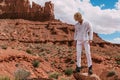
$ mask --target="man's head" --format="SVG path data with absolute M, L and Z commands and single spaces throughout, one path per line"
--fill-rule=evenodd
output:
M 82 21 L 82 17 L 81 13 L 78 12 L 74 14 L 74 17 L 75 21 Z

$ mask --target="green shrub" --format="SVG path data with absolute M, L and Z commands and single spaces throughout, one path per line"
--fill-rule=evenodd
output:
M 69 68 L 65 70 L 65 74 L 69 76 L 73 74 L 73 69 L 71 68 Z
M 70 80 L 68 79 L 62 78 L 59 80 Z
M 70 64 L 74 64 L 75 62 L 76 61 L 72 60 L 71 59 Z
M 39 67 L 40 62 L 38 60 L 34 60 L 32 63 L 33 67 L 37 68 L 38 67 Z
M 55 61 L 54 61 L 50 64 L 54 66 L 55 65 Z
M 116 73 L 116 72 L 112 70 L 108 72 L 107 77 L 111 77 L 117 74 Z
M 20 69 L 16 70 L 14 74 L 15 78 L 15 80 L 25 80 L 30 76 L 30 72 L 27 71 L 23 69 Z
M 114 58 L 116 62 L 116 64 L 120 65 L 120 56 L 118 55 L 116 56 L 114 56 Z
M 2 45 L 1 48 L 6 50 L 7 48 L 7 46 L 6 45 Z
M 51 78 L 55 79 L 59 79 L 58 78 L 60 74 L 56 72 L 55 72 L 49 75 L 50 80 Z
M 6 76 L 0 76 L 0 80 L 10 80 L 10 78 Z
M 28 49 L 25 51 L 29 54 L 32 54 L 32 51 L 29 49 Z
M 120 60 L 120 56 L 118 55 L 116 56 L 114 56 L 115 61 L 116 60 Z
M 117 64 L 120 65 L 120 61 L 116 61 Z

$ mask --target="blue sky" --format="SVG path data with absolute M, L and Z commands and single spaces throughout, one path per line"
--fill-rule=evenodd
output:
M 116 33 L 108 34 L 99 34 L 99 36 L 103 38 L 105 40 L 110 40 L 110 41 L 114 39 L 119 37 L 120 39 L 120 32 L 114 32 Z
M 83 18 L 91 22 L 91 23 L 93 27 L 94 32 L 98 34 L 99 34 L 100 37 L 105 40 L 113 43 L 119 43 L 120 45 L 120 0 L 30 0 L 32 4 L 32 1 L 37 3 L 43 6 L 44 6 L 45 2 L 48 1 L 52 1 L 50 2 L 54 3 L 54 11 L 55 17 L 56 19 L 60 19 L 61 21 L 69 24 L 69 23 L 74 25 L 75 23 L 76 25 L 76 22 L 73 17 L 76 12 L 80 12 L 82 14 Z
M 118 3 L 118 0 L 90 0 L 91 4 L 94 6 L 100 6 L 102 10 L 109 9 L 115 9 L 115 5 L 117 1 Z M 111 34 L 99 34 L 99 36 L 103 39 L 107 41 L 111 41 L 111 42 L 115 40 L 113 39 L 120 38 L 120 32 L 118 31 L 117 31 Z M 120 25 L 119 26 L 120 28 Z M 114 26 L 113 25 L 113 27 L 114 27 Z
M 117 2 L 119 1 L 117 0 L 90 0 L 90 2 L 91 2 L 93 6 L 98 6 L 105 5 L 101 8 L 104 9 L 111 9 L 115 8 L 116 1 Z

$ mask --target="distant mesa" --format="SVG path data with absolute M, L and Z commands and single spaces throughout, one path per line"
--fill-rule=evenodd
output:
M 32 1 L 32 6 L 31 8 L 30 1 L 28 0 L 0 0 L 0 19 L 22 19 L 31 20 L 36 21 L 34 20 L 41 21 L 45 21 L 54 20 L 54 4 L 50 2 L 52 1 L 50 1 L 45 3 L 45 5 L 43 8 L 42 6 L 37 4 L 33 2 Z

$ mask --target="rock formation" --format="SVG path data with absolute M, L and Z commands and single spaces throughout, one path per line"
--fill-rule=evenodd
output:
M 17 41 L 27 43 L 40 43 L 49 42 L 62 44 L 73 45 L 73 44 L 74 38 L 73 40 L 74 32 L 74 26 L 70 24 L 64 23 L 63 23 L 60 21 L 55 20 L 53 21 L 39 22 L 35 22 L 19 19 L 15 20 L 11 20 L 7 19 L 6 20 L 2 19 L 0 21 L 0 29 L 1 27 L 0 34 L 0 40 L 4 40 L 2 41 L 8 40 Z M 116 45 L 114 44 L 108 43 L 104 41 L 95 33 L 94 34 L 94 38 L 92 46 L 98 46 L 103 48 L 109 46 L 113 47 L 114 46 L 120 46 L 120 45 Z
M 54 18 L 54 6 L 51 2 L 47 2 L 45 3 L 45 7 L 41 7 L 41 6 L 33 2 L 32 1 L 32 6 L 31 8 L 29 0 L 0 0 L 0 18 L 3 19 L 9 18 L 12 19 L 19 19 L 23 18 L 21 19 L 33 20 L 44 21 L 53 20 Z
M 89 75 L 86 73 L 74 73 L 74 76 L 76 80 L 102 80 L 99 78 L 100 77 L 95 74 Z

